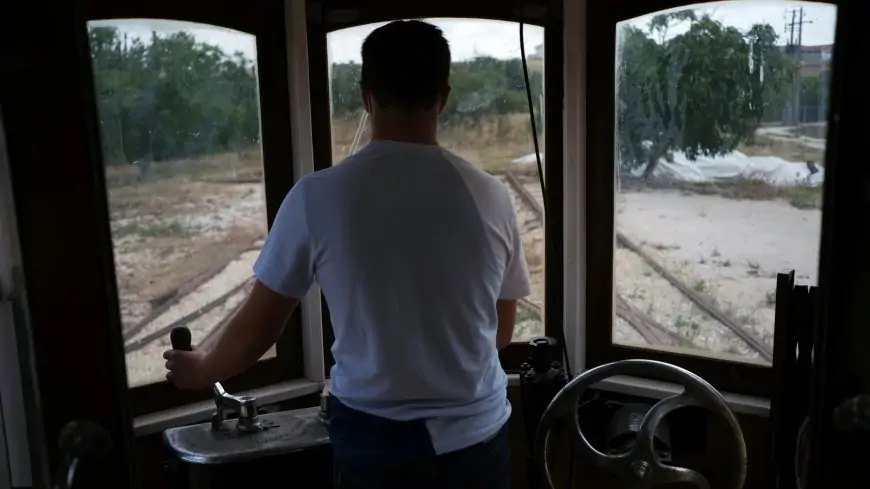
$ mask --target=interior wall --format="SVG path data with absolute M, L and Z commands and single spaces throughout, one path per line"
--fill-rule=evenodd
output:
M 13 302 L 7 299 L 12 292 L 14 253 L 17 241 L 14 231 L 14 209 L 2 121 L 0 121 L 0 407 L 2 422 L 0 426 L 0 437 L 5 435 L 8 463 L 0 453 L 0 464 L 8 464 L 12 487 L 27 487 L 32 485 L 27 430 L 19 364 L 18 345 L 13 318 Z M 5 482 L 0 475 L 0 486 Z
M 732 451 L 732 436 L 725 423 L 702 412 L 688 410 L 678 411 L 668 417 L 672 431 L 688 432 L 694 435 L 703 434 L 703 446 L 691 456 L 682 455 L 676 461 L 703 472 L 712 472 L 711 482 L 713 487 L 727 487 L 717 483 L 720 477 L 726 477 L 733 468 L 729 463 Z M 566 433 L 558 433 L 551 449 L 556 455 L 551 468 L 557 489 L 624 489 L 625 485 L 587 462 L 576 457 L 573 466 L 570 486 L 568 466 L 570 450 Z M 767 418 L 737 415 L 743 428 L 749 459 L 749 467 L 745 489 L 768 489 L 772 487 L 769 461 L 771 435 Z M 142 478 L 142 489 L 172 489 L 163 469 L 167 454 L 160 433 L 136 438 L 136 459 L 140 466 L 139 474 Z M 522 408 L 518 387 L 510 387 L 508 394 L 514 409 L 510 421 L 512 464 L 513 469 L 512 489 L 528 489 L 527 456 L 527 441 L 521 415 Z M 288 487 L 295 484 L 295 478 L 304 478 L 305 474 L 295 473 L 277 478 L 275 487 Z M 296 402 L 294 406 L 315 405 L 320 401 L 313 396 Z M 603 393 L 602 398 L 608 398 L 609 394 Z M 674 437 L 682 436 L 675 433 Z

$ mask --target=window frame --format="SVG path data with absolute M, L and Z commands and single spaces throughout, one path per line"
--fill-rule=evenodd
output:
M 545 227 L 544 318 L 545 334 L 563 342 L 563 233 L 562 182 L 563 112 L 562 108 L 563 76 L 562 34 L 563 24 L 561 2 L 554 3 L 546 0 L 490 2 L 471 2 L 460 0 L 447 0 L 425 3 L 396 0 L 321 0 L 308 3 L 308 55 L 309 65 L 312 135 L 315 171 L 332 167 L 331 106 L 327 34 L 341 29 L 381 22 L 413 18 L 446 18 L 492 20 L 518 22 L 522 19 L 526 24 L 544 28 L 545 59 L 544 66 L 544 121 L 545 125 L 544 148 L 559 148 L 548 153 L 544 172 L 548 213 Z M 501 362 L 506 371 L 517 372 L 530 355 L 528 343 L 516 342 L 500 351 Z M 327 368 L 335 363 L 330 350 L 334 339 L 328 306 L 325 299 L 321 294 L 324 362 Z
M 614 321 L 614 294 L 615 216 L 616 173 L 614 161 L 615 139 L 615 96 L 586 98 L 586 117 L 596 123 L 586 125 L 585 206 L 586 225 L 585 256 L 586 280 L 585 303 L 585 356 L 587 368 L 630 358 L 643 358 L 671 363 L 687 369 L 702 377 L 720 390 L 769 398 L 773 391 L 775 372 L 773 366 L 759 363 L 731 361 L 680 352 L 649 349 L 616 344 L 611 340 Z M 586 89 L 590 93 L 615 93 L 615 70 L 595 70 L 596 66 L 614 66 L 616 51 L 616 24 L 622 21 L 666 10 L 700 6 L 711 2 L 694 3 L 683 0 L 653 0 L 643 3 L 633 4 L 628 2 L 610 3 L 588 2 L 586 6 L 587 42 L 588 47 L 586 65 Z M 785 318 L 776 318 L 774 327 L 780 327 Z M 594 239 L 597 237 L 609 235 L 610 239 Z
M 254 36 L 256 40 L 262 162 L 267 225 L 269 229 L 283 200 L 294 183 L 294 149 L 290 119 L 287 115 L 290 106 L 287 21 L 291 19 L 285 10 L 285 2 L 278 0 L 256 2 L 241 9 L 231 0 L 210 1 L 196 0 L 177 2 L 162 0 L 141 3 L 117 2 L 110 0 L 90 0 L 85 9 L 86 19 L 106 21 L 126 19 L 168 19 L 230 29 Z M 303 344 L 303 307 L 299 307 L 292 315 L 284 332 L 276 345 L 276 356 L 259 362 L 243 373 L 223 383 L 230 392 L 252 389 L 305 376 Z M 207 391 L 180 391 L 165 380 L 128 389 L 130 410 L 134 417 L 210 399 L 211 393 Z M 113 306 L 117 308 L 118 292 L 113 267 L 110 282 Z M 104 250 L 112 260 L 113 249 Z M 109 217 L 106 213 L 103 217 L 108 222 Z M 119 317 L 117 327 L 121 328 Z

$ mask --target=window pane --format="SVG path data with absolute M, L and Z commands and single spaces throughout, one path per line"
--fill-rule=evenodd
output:
M 544 276 L 544 232 L 542 218 L 543 201 L 535 155 L 521 55 L 518 23 L 472 19 L 428 19 L 427 21 L 441 28 L 450 44 L 453 63 L 450 82 L 452 91 L 439 128 L 439 141 L 442 146 L 504 180 L 514 199 L 533 285 L 533 294 L 520 304 L 514 341 L 524 341 L 543 334 Z M 361 63 L 360 52 L 365 36 L 384 23 L 379 23 L 339 30 L 328 35 L 329 62 L 331 83 L 333 162 L 337 164 L 367 144 L 370 138 L 370 129 L 358 88 Z M 524 35 L 528 69 L 542 161 L 544 156 L 543 95 L 544 30 L 540 27 L 526 25 Z
M 794 268 L 798 282 L 815 286 L 817 278 L 827 109 L 836 13 L 832 5 L 797 2 L 720 2 L 699 8 L 658 13 L 623 22 L 617 25 L 616 203 L 615 298 L 614 341 L 623 344 L 684 349 L 734 360 L 770 362 L 773 340 L 776 273 Z
M 190 327 L 195 345 L 215 331 L 215 327 L 239 305 L 252 284 L 252 265 L 266 230 L 260 132 L 255 39 L 251 35 L 211 26 L 160 20 L 113 20 L 88 23 L 110 212 L 117 282 L 124 333 L 128 378 L 131 387 L 163 380 L 165 372 L 162 351 L 169 346 L 169 329 L 182 325 Z

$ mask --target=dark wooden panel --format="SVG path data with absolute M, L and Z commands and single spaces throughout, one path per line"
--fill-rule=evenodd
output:
M 309 2 L 309 18 L 315 22 L 327 24 L 331 30 L 377 22 L 413 18 L 475 18 L 512 21 L 519 21 L 523 12 L 526 22 L 543 25 L 547 16 L 561 16 L 561 1 L 545 0 L 524 0 L 482 1 L 444 0 L 436 2 L 409 2 L 401 0 L 315 0 Z
M 99 462 L 89 461 L 80 481 L 83 487 L 103 484 L 114 487 L 133 487 L 131 418 L 126 396 L 126 375 L 111 249 L 107 202 L 103 177 L 90 58 L 84 16 L 78 2 L 61 2 L 46 16 L 44 4 L 28 3 L 17 5 L 0 34 L 0 104 L 5 127 L 23 267 L 27 328 L 31 363 L 21 366 L 32 374 L 32 411 L 28 415 L 30 444 L 34 449 L 34 486 L 45 487 L 62 459 L 57 446 L 60 431 L 70 419 L 96 420 L 110 433 L 115 447 L 99 464 L 98 478 L 89 470 Z M 34 19 L 38 19 L 38 42 L 33 42 Z
M 870 326 L 870 309 L 867 298 L 870 294 L 870 226 L 870 166 L 863 164 L 859 155 L 866 151 L 866 141 L 870 126 L 867 114 L 870 109 L 870 73 L 864 67 L 870 43 L 863 20 L 870 14 L 870 6 L 865 2 L 838 2 L 836 45 L 833 55 L 830 103 L 826 149 L 819 290 L 820 315 L 817 321 L 814 342 L 815 348 L 811 406 L 811 456 L 808 488 L 848 488 L 867 487 L 869 480 L 866 467 L 870 453 L 865 434 L 857 436 L 834 431 L 831 423 L 833 410 L 846 399 L 857 394 L 870 392 Z

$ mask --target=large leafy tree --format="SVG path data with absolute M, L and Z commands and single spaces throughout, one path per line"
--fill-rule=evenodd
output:
M 107 164 L 118 164 L 141 160 L 165 161 L 231 150 L 240 150 L 256 144 L 259 137 L 259 120 L 257 79 L 254 63 L 240 53 L 226 54 L 219 47 L 199 42 L 190 34 L 182 32 L 160 37 L 153 33 L 150 39 L 129 38 L 115 28 L 98 27 L 90 29 L 90 43 L 100 120 L 101 141 Z
M 676 151 L 682 151 L 690 160 L 702 155 L 721 155 L 729 152 L 753 136 L 768 106 L 781 98 L 794 74 L 794 64 L 776 45 L 776 32 L 768 25 L 755 25 L 746 33 L 724 25 L 708 16 L 698 17 L 691 10 L 655 16 L 645 30 L 632 26 L 625 27 L 620 33 L 617 91 L 618 151 L 623 168 L 645 167 L 644 177 L 651 175 L 661 158 L 668 158 Z M 684 33 L 668 36 L 668 29 L 681 21 L 690 24 Z

